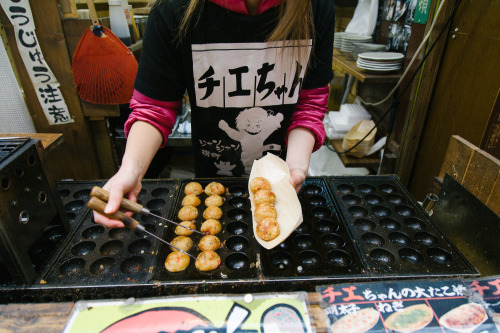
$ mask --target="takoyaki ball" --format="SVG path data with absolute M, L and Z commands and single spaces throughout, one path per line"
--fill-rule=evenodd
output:
M 165 268 L 170 272 L 177 272 L 182 271 L 186 269 L 190 262 L 190 257 L 184 253 L 178 251 L 176 252 L 171 252 L 167 257 L 165 261 Z
M 209 250 L 201 252 L 198 256 L 195 262 L 195 266 L 198 270 L 203 271 L 210 271 L 215 269 L 220 266 L 221 260 L 219 256 L 216 252 Z
M 205 206 L 209 207 L 214 206 L 219 207 L 223 205 L 223 200 L 221 196 L 216 194 L 212 194 L 214 195 L 211 195 L 205 199 Z
M 224 194 L 225 190 L 225 187 L 220 183 L 214 182 L 210 182 L 205 188 L 205 192 L 208 196 L 213 195 L 215 194 L 220 195 Z
M 176 247 L 171 247 L 171 250 L 175 252 L 179 249 L 186 252 L 190 250 L 193 245 L 193 241 L 190 237 L 184 236 L 177 236 L 170 242 L 170 244 Z
M 198 195 L 204 192 L 203 191 L 202 185 L 196 182 L 191 182 L 187 184 L 186 185 L 184 191 L 186 195 L 192 194 L 197 195 Z
M 254 202 L 256 207 L 263 203 L 275 204 L 275 193 L 270 190 L 262 189 L 264 190 L 258 190 L 254 195 Z
M 208 235 L 214 235 L 218 234 L 221 230 L 221 223 L 218 221 L 214 219 L 209 219 L 204 222 L 201 226 L 200 231 L 205 234 Z
M 183 227 L 179 226 L 177 226 L 175 230 L 175 234 L 182 236 L 187 236 L 192 234 L 196 228 L 194 221 L 184 221 L 179 224 L 181 225 L 194 230 L 189 230 Z
M 278 236 L 280 232 L 279 225 L 276 219 L 274 218 L 267 218 L 257 223 L 256 230 L 257 236 L 265 241 L 270 241 L 274 239 Z
M 250 183 L 250 191 L 251 189 L 252 193 L 256 193 L 259 190 L 268 189 L 266 190 L 271 190 L 271 185 L 269 181 L 266 178 L 262 177 L 256 177 L 252 179 Z
M 200 206 L 201 201 L 196 194 L 189 194 L 185 196 L 182 201 L 182 206 L 190 206 L 197 207 L 199 204 Z
M 195 220 L 198 215 L 198 210 L 196 207 L 190 206 L 184 206 L 179 210 L 178 215 L 179 220 L 184 221 L 186 221 Z
M 223 214 L 222 210 L 218 207 L 212 206 L 206 208 L 203 214 L 203 216 L 206 220 L 210 219 L 214 219 L 217 220 L 221 218 Z
M 201 238 L 198 245 L 198 248 L 202 251 L 210 250 L 215 251 L 220 248 L 221 243 L 218 237 L 213 235 L 206 235 Z
M 272 218 L 276 219 L 277 217 L 277 211 L 273 204 L 263 203 L 262 204 L 256 207 L 254 214 L 254 218 L 256 222 L 259 222 L 267 218 Z

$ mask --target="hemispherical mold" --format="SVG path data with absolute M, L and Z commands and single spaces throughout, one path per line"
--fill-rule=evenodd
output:
M 352 193 L 356 190 L 355 189 L 353 186 L 346 184 L 341 184 L 337 186 L 337 190 L 342 194 L 347 194 Z
M 85 205 L 85 202 L 82 200 L 75 200 L 71 201 L 65 205 L 65 210 L 68 211 L 76 211 L 78 210 Z
M 348 211 L 353 217 L 358 218 L 364 217 L 368 215 L 368 211 L 364 208 L 359 206 L 353 206 L 349 207 Z
M 367 184 L 360 184 L 358 187 L 359 190 L 364 193 L 371 193 L 375 192 L 375 187 L 371 185 Z
M 112 270 L 116 263 L 114 259 L 110 257 L 104 257 L 97 260 L 90 265 L 90 272 L 95 275 L 100 275 L 105 274 Z
M 84 259 L 80 258 L 73 258 L 66 261 L 60 266 L 59 270 L 62 275 L 69 276 L 75 275 L 84 269 L 86 263 Z
M 411 248 L 405 247 L 407 248 L 403 248 L 398 251 L 400 258 L 404 260 L 413 264 L 420 264 L 424 261 L 424 257 L 423 256 L 420 252 L 413 248 Z
M 279 252 L 275 252 L 270 255 L 270 262 L 272 266 L 273 267 L 277 269 L 282 270 L 289 268 L 292 264 L 292 257 L 289 252 L 281 251 L 277 251 Z
M 384 219 L 380 219 L 380 224 L 384 229 L 392 231 L 401 229 L 401 223 L 394 219 L 390 218 L 382 218 Z
M 330 265 L 337 267 L 347 267 L 351 265 L 352 261 L 350 254 L 343 250 L 332 250 L 327 253 L 327 260 Z
M 73 255 L 78 256 L 83 256 L 87 255 L 92 252 L 95 248 L 96 247 L 96 243 L 92 241 L 82 241 L 84 242 L 79 242 L 79 243 L 72 247 L 71 252 Z
M 408 246 L 411 244 L 411 240 L 409 236 L 404 233 L 396 231 L 392 232 L 388 235 L 390 241 L 395 244 L 402 247 L 404 246 Z
M 291 246 L 292 241 L 291 241 L 290 237 L 288 238 L 277 246 L 276 249 L 289 250 L 292 248 L 292 244 Z
M 58 189 L 59 196 L 62 198 L 68 197 L 71 193 L 71 191 L 67 189 L 60 189 L 59 191 Z
M 406 226 L 411 229 L 417 231 L 424 230 L 425 228 L 425 224 L 422 220 L 415 218 L 406 218 L 404 221 Z
M 316 229 L 322 233 L 331 233 L 335 232 L 339 230 L 339 224 L 336 222 L 332 220 L 328 219 L 322 219 L 318 221 L 317 221 L 315 225 L 316 225 Z
M 357 196 L 352 194 L 347 194 L 342 197 L 342 200 L 348 205 L 358 205 L 361 203 L 361 199 Z
M 230 222 L 226 227 L 227 231 L 232 234 L 236 235 L 240 235 L 246 233 L 248 229 L 248 225 L 245 222 L 241 221 L 232 221 L 234 222 Z
M 151 242 L 147 239 L 140 239 L 135 241 L 129 245 L 128 250 L 131 254 L 138 255 L 144 254 L 149 250 L 151 246 Z
M 345 246 L 345 244 L 346 244 L 344 240 L 341 236 L 337 234 L 332 233 L 330 234 L 321 235 L 320 242 L 324 247 L 332 249 L 339 249 Z
M 82 189 L 84 190 L 80 190 L 74 193 L 73 196 L 74 199 L 86 200 L 90 198 L 90 194 L 91 190 L 89 189 Z
M 232 197 L 228 202 L 229 205 L 235 208 L 240 208 L 244 207 L 247 203 L 247 199 L 242 197 L 237 196 L 239 197 Z
M 234 208 L 236 209 L 231 209 L 227 214 L 228 217 L 233 220 L 243 220 L 247 217 L 248 213 L 243 209 L 239 208 Z
M 413 208 L 406 205 L 397 205 L 395 209 L 396 211 L 399 215 L 407 217 L 408 216 L 412 216 L 415 214 L 415 210 Z
M 322 188 L 320 186 L 312 184 L 311 184 L 304 186 L 304 187 L 302 191 L 305 194 L 310 196 L 313 195 L 317 195 L 321 193 L 322 192 Z
M 164 197 L 168 195 L 170 191 L 168 188 L 159 187 L 161 188 L 159 188 L 154 189 L 151 193 L 151 195 L 155 197 Z
M 365 200 L 368 204 L 372 205 L 376 205 L 381 203 L 383 202 L 383 198 L 375 194 L 369 194 L 365 196 Z
M 314 248 L 316 246 L 316 242 L 315 238 L 310 235 L 304 234 L 300 234 L 294 238 L 294 243 L 298 248 L 303 250 L 310 249 Z
M 325 206 L 326 204 L 326 200 L 323 196 L 317 195 L 311 195 L 308 199 L 309 204 L 312 206 L 318 207 L 319 206 Z
M 395 262 L 395 258 L 393 254 L 387 250 L 381 248 L 377 248 L 373 250 L 372 250 L 369 255 L 372 259 L 381 264 L 387 265 L 391 265 Z
M 66 214 L 68 221 L 69 222 L 71 223 L 76 218 L 76 214 L 73 212 L 66 212 Z
M 121 251 L 123 247 L 123 242 L 119 240 L 112 240 L 103 244 L 100 249 L 101 254 L 109 256 L 115 255 Z
M 404 197 L 398 194 L 392 193 L 390 195 L 389 193 L 386 197 L 389 202 L 398 205 L 404 203 L 405 201 Z
M 426 252 L 429 257 L 435 262 L 439 263 L 440 264 L 450 264 L 452 260 L 452 255 L 448 252 L 442 248 L 432 247 L 433 248 L 428 248 Z
M 394 186 L 390 184 L 381 184 L 379 187 L 382 192 L 389 193 L 393 193 L 397 191 L 397 188 Z
M 250 264 L 250 261 L 246 254 L 240 252 L 236 252 L 228 255 L 225 260 L 225 265 L 229 268 L 233 270 L 241 270 L 248 269 Z
M 57 242 L 63 239 L 66 233 L 65 232 L 63 227 L 59 225 L 53 225 L 55 226 L 50 226 L 45 229 L 42 235 L 42 238 L 51 242 Z
M 145 259 L 142 257 L 138 256 L 134 256 L 126 259 L 121 263 L 120 268 L 121 271 L 126 274 L 133 274 L 142 271 L 143 267 L 145 263 Z
M 166 202 L 164 199 L 156 198 L 147 202 L 146 207 L 152 210 L 153 209 L 159 210 L 163 208 L 165 206 Z
M 316 207 L 312 210 L 312 214 L 315 218 L 320 219 L 328 219 L 331 215 L 331 211 L 328 209 L 324 207 Z
M 130 229 L 126 228 L 115 228 L 110 230 L 109 229 L 108 235 L 110 238 L 123 239 L 127 237 L 131 231 Z
M 239 186 L 230 186 L 229 189 L 229 193 L 235 196 L 244 196 L 247 192 L 248 191 L 246 188 Z
M 415 241 L 425 246 L 429 247 L 436 246 L 439 242 L 437 237 L 434 235 L 428 232 L 422 231 L 420 231 L 415 233 L 414 237 Z
M 370 232 L 362 235 L 362 239 L 366 244 L 379 247 L 380 246 L 382 246 L 385 242 L 384 238 L 380 235 L 376 233 Z
M 377 206 L 373 206 L 371 209 L 374 215 L 381 217 L 386 217 L 390 215 L 391 215 L 391 210 L 388 208 L 384 206 L 380 205 L 375 205 Z
M 88 239 L 95 239 L 99 237 L 104 233 L 105 229 L 103 226 L 99 225 L 94 225 L 84 230 L 81 235 L 82 235 L 83 238 Z
M 355 227 L 359 230 L 363 232 L 366 232 L 374 230 L 376 227 L 376 223 L 368 219 L 362 218 L 360 219 L 356 219 L 354 222 Z
M 162 223 L 160 219 L 152 215 L 141 214 L 141 220 L 146 223 L 153 223 L 153 224 L 158 222 Z M 156 215 L 161 216 L 161 215 L 160 211 L 154 210 L 153 210 L 150 212 Z
M 298 263 L 302 268 L 309 269 L 316 267 L 320 265 L 322 260 L 320 255 L 318 252 L 310 250 L 306 250 L 300 252 L 297 257 Z
M 248 241 L 245 237 L 239 236 L 230 236 L 225 242 L 225 246 L 230 250 L 239 252 L 243 252 L 247 249 L 248 245 Z

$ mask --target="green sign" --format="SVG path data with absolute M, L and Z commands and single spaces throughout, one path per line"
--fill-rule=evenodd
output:
M 430 6 L 431 4 L 431 0 L 418 0 L 415 10 L 414 19 L 414 23 L 425 24 L 427 21 L 429 13 Z

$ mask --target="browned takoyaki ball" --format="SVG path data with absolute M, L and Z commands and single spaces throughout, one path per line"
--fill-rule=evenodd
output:
M 265 241 L 270 241 L 274 239 L 278 236 L 280 232 L 279 225 L 276 219 L 274 218 L 267 218 L 257 223 L 256 230 L 257 236 Z
M 203 271 L 210 271 L 215 269 L 220 266 L 221 260 L 219 256 L 216 252 L 209 250 L 201 252 L 198 256 L 195 262 L 195 266 L 198 270 Z
M 268 189 L 266 190 L 271 190 L 271 185 L 269 181 L 266 178 L 262 177 L 254 177 L 250 182 L 250 191 L 251 189 L 252 193 L 256 193 L 259 190 Z
M 223 214 L 222 210 L 219 207 L 213 206 L 206 208 L 203 214 L 203 216 L 206 220 L 210 219 L 214 219 L 217 220 L 221 218 Z
M 254 203 L 256 207 L 263 203 L 274 204 L 275 202 L 275 193 L 269 190 L 264 189 L 262 190 L 258 190 L 254 195 Z
M 204 222 L 201 226 L 200 231 L 205 234 L 210 235 L 214 235 L 218 234 L 221 230 L 221 223 L 218 221 L 214 219 L 209 219 Z
M 170 272 L 177 272 L 182 271 L 186 269 L 190 262 L 190 257 L 187 255 L 181 252 L 177 251 L 178 252 L 171 252 L 167 257 L 165 263 L 165 268 Z
M 185 196 L 182 201 L 182 206 L 190 206 L 197 207 L 199 204 L 200 206 L 201 201 L 196 194 L 189 194 Z
M 218 250 L 221 244 L 220 241 L 218 237 L 213 235 L 207 235 L 203 237 L 202 237 L 199 242 L 198 247 L 201 251 L 211 250 L 213 251 Z
M 215 194 L 220 195 L 224 194 L 225 190 L 225 187 L 220 183 L 214 182 L 210 182 L 205 188 L 205 193 L 210 196 Z
M 198 210 L 196 207 L 190 206 L 184 206 L 179 210 L 178 215 L 179 220 L 184 221 L 186 221 L 195 220 L 198 215 Z
M 203 190 L 202 185 L 196 182 L 189 182 L 191 183 L 186 184 L 184 191 L 186 195 L 191 194 L 199 195 L 199 194 L 203 193 Z
M 176 247 L 171 247 L 171 250 L 175 252 L 179 249 L 186 252 L 190 250 L 193 245 L 193 241 L 190 237 L 184 236 L 177 236 L 170 242 L 170 244 Z
M 182 236 L 186 236 L 191 235 L 194 231 L 186 229 L 186 228 L 179 226 L 177 226 L 175 230 L 175 234 Z M 180 223 L 181 225 L 191 229 L 195 230 L 196 228 L 194 221 L 184 221 Z
M 273 204 L 263 203 L 262 204 L 256 207 L 255 210 L 254 214 L 254 218 L 256 222 L 259 222 L 267 218 L 277 218 L 277 211 Z
M 212 195 L 211 195 L 205 199 L 205 206 L 210 207 L 210 206 L 214 206 L 219 207 L 223 205 L 223 200 L 221 196 L 216 194 Z

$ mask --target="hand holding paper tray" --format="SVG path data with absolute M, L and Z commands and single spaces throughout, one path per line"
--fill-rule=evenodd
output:
M 276 196 L 275 206 L 277 213 L 277 219 L 280 229 L 280 234 L 274 239 L 270 241 L 265 241 L 256 235 L 256 222 L 253 216 L 255 211 L 255 206 L 253 198 L 253 192 L 249 189 L 251 205 L 254 235 L 258 242 L 266 249 L 271 249 L 278 245 L 282 242 L 303 222 L 302 209 L 295 190 L 290 183 L 290 174 L 287 163 L 275 155 L 269 153 L 261 159 L 254 161 L 249 179 L 249 184 L 256 177 L 264 177 L 270 181 L 272 189 Z

